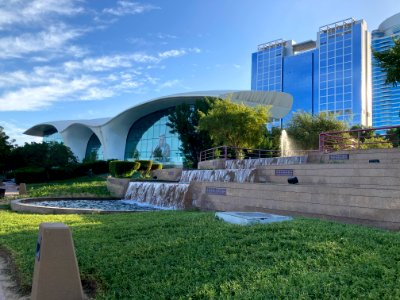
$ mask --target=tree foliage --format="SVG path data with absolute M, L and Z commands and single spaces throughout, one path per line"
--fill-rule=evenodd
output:
M 214 98 L 208 98 L 204 100 L 197 100 L 194 105 L 185 104 L 178 105 L 172 113 L 168 116 L 169 121 L 167 124 L 171 129 L 171 133 L 177 134 L 181 142 L 181 146 L 180 150 L 183 154 L 184 158 L 184 167 L 196 168 L 198 163 L 198 159 L 201 151 L 212 147 L 212 143 L 209 135 L 206 131 L 201 131 L 197 128 L 200 118 L 200 112 L 207 113 L 211 106 L 217 100 Z
M 255 148 L 260 145 L 265 137 L 265 130 L 266 124 L 269 120 L 269 107 L 265 106 L 250 107 L 243 104 L 235 104 L 228 99 L 226 100 L 220 100 L 214 103 L 213 107 L 206 113 L 200 113 L 201 117 L 199 123 L 199 127 L 200 131 L 205 131 L 209 133 L 215 147 L 224 145 L 232 147 L 243 148 Z
M 393 128 L 388 130 L 387 130 L 386 134 L 386 138 L 390 141 L 393 147 L 399 147 L 400 141 L 400 128 Z
M 385 71 L 387 76 L 385 82 L 387 84 L 393 84 L 393 86 L 397 86 L 397 83 L 400 82 L 400 38 L 396 39 L 393 39 L 395 45 L 390 49 L 386 51 L 380 52 L 372 52 L 377 62 L 377 65 Z
M 4 128 L 0 126 L 0 172 L 3 172 L 6 164 L 9 160 L 10 155 L 13 147 L 12 143 L 15 141 L 11 140 L 10 140 L 9 136 L 5 133 Z
M 27 143 L 23 146 L 14 148 L 11 154 L 11 163 L 9 168 L 14 169 L 25 167 L 42 167 L 46 169 L 57 167 L 68 167 L 77 163 L 77 158 L 73 154 L 69 147 L 68 147 L 63 144 L 55 142 L 46 143 L 36 143 Z
M 337 120 L 333 114 L 320 113 L 316 115 L 311 115 L 310 113 L 302 112 L 298 112 L 293 114 L 293 116 L 288 125 L 286 129 L 287 133 L 295 142 L 298 147 L 303 150 L 318 149 L 319 145 L 319 135 L 321 132 L 336 131 L 343 131 L 348 129 L 347 123 Z
M 393 147 L 392 143 L 383 137 L 379 136 L 371 136 L 373 137 L 366 138 L 363 140 L 360 146 L 361 149 L 386 149 L 393 148 Z

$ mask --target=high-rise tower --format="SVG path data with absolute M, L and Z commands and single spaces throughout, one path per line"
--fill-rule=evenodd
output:
M 258 46 L 258 51 L 252 54 L 252 90 L 271 90 L 287 92 L 293 95 L 294 99 L 292 112 L 299 110 L 315 113 L 323 112 L 334 113 L 339 120 L 344 120 L 352 124 L 371 125 L 371 61 L 370 38 L 366 24 L 363 20 L 357 21 L 351 18 L 320 27 L 317 36 L 317 40 L 299 43 L 289 40 L 279 40 L 264 44 Z M 290 115 L 283 120 L 284 124 L 290 117 Z
M 373 121 L 372 122 L 374 127 L 392 126 L 400 124 L 400 86 L 394 86 L 391 84 L 385 84 L 386 77 L 386 73 L 378 67 L 374 59 L 373 58 L 372 71 L 372 90 L 373 94 L 372 101 Z M 393 38 L 400 38 L 400 12 L 382 22 L 377 30 L 372 31 L 372 47 L 374 51 L 382 52 L 387 50 L 394 46 Z

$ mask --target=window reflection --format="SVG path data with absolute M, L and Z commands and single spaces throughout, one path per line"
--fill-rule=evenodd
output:
M 170 163 L 180 165 L 182 164 L 182 156 L 179 150 L 181 143 L 178 138 L 177 134 L 170 133 L 171 128 L 167 126 L 169 110 L 167 109 L 150 114 L 140 119 L 133 124 L 128 134 L 125 151 L 125 159 L 130 160 L 135 160 L 139 159 L 144 160 L 151 160 L 166 163 Z
M 90 158 L 98 160 L 102 160 L 104 159 L 103 148 L 97 136 L 93 133 L 88 142 L 86 150 L 85 158 Z

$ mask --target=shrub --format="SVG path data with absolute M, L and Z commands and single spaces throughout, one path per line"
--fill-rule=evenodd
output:
M 127 173 L 131 172 L 140 168 L 140 163 L 138 162 L 124 161 L 111 161 L 109 164 L 109 169 L 111 176 L 116 177 L 121 177 L 126 176 Z
M 20 182 L 29 183 L 36 183 L 43 182 L 47 181 L 47 174 L 45 169 L 44 168 L 36 167 L 25 167 L 27 168 L 22 168 L 15 170 L 15 179 L 17 184 L 22 183 Z
M 109 172 L 109 166 L 107 162 L 108 161 L 99 160 L 97 161 L 85 163 L 82 164 L 86 171 L 87 172 L 91 169 L 94 175 L 95 174 L 104 174 Z
M 163 167 L 162 163 L 153 163 L 151 167 L 151 170 L 161 170 Z
M 56 180 L 63 180 L 68 179 L 74 177 L 74 169 L 66 167 L 58 167 L 56 168 L 52 168 L 47 172 L 48 178 L 49 181 Z
M 138 160 L 137 162 L 141 163 L 140 164 L 140 168 L 137 170 L 142 171 L 149 172 L 151 169 L 153 162 L 150 160 Z

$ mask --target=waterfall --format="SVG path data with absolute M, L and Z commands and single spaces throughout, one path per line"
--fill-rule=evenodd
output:
M 241 168 L 243 169 L 229 169 L 207 170 L 187 170 L 183 171 L 180 181 L 182 183 L 188 183 L 192 181 L 218 182 L 236 182 L 240 183 L 249 182 L 254 182 L 255 179 L 256 169 L 252 168 L 246 168 L 248 169 Z
M 223 169 L 219 170 L 187 170 L 182 172 L 180 183 L 148 182 L 142 182 L 138 181 L 134 182 L 130 182 L 125 196 L 125 200 L 133 200 L 142 203 L 147 203 L 155 206 L 172 208 L 173 209 L 185 209 L 184 201 L 187 190 L 191 181 L 222 182 L 237 182 L 242 183 L 255 181 L 256 169 L 244 169 L 228 170 Z
M 189 184 L 175 183 L 144 182 L 130 182 L 127 191 L 125 195 L 126 200 L 130 199 L 142 203 L 147 203 L 156 206 L 173 208 L 174 209 L 183 209 L 185 196 L 188 189 Z
M 225 165 L 226 169 L 247 169 L 265 166 L 272 165 L 282 165 L 299 164 L 303 164 L 307 162 L 307 156 L 289 156 L 287 157 L 262 158 L 255 159 L 235 160 L 226 160 Z

